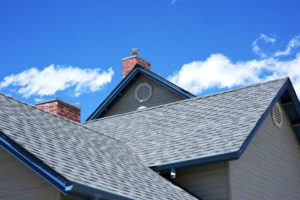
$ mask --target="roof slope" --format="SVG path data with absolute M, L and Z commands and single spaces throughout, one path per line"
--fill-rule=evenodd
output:
M 61 177 L 69 182 L 88 186 L 97 190 L 106 191 L 106 193 L 112 193 L 134 199 L 196 199 L 181 189 L 175 186 L 142 164 L 141 160 L 125 145 L 118 141 L 89 129 L 80 124 L 46 112 L 2 94 L 0 94 L 0 145 L 9 148 L 13 145 L 6 145 L 7 141 L 11 139 L 38 159 L 59 174 Z
M 176 102 L 129 113 L 98 119 L 85 124 L 86 126 L 95 130 L 100 130 L 105 134 L 125 142 L 138 153 L 144 162 L 149 166 L 158 166 L 185 161 L 210 157 L 226 155 L 239 150 L 257 123 L 279 91 L 288 80 L 287 78 L 277 80 L 254 85 L 221 93 Z
M 195 97 L 195 95 L 174 84 L 158 75 L 137 64 L 133 69 L 114 89 L 93 112 L 87 119 L 87 121 L 93 120 L 102 117 L 109 108 L 111 106 L 122 96 L 122 93 L 124 93 L 133 85 L 136 80 L 137 77 L 141 75 L 145 75 L 147 77 L 160 84 L 178 94 L 186 98 L 190 98 Z

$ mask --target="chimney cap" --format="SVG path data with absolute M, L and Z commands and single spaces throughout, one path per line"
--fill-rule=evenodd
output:
M 130 54 L 134 56 L 135 54 L 136 56 L 140 54 L 140 52 L 138 48 L 133 48 L 129 51 L 132 53 Z

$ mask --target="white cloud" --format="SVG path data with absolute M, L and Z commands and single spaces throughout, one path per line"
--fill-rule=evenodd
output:
M 260 34 L 260 35 L 257 39 L 253 41 L 252 46 L 252 50 L 254 53 L 262 58 L 265 58 L 266 56 L 266 55 L 261 49 L 258 44 L 259 41 L 264 41 L 266 43 L 271 43 L 271 44 L 275 43 L 276 39 L 272 37 L 270 37 L 264 34 Z
M 300 94 L 300 51 L 294 57 L 287 60 L 280 60 L 278 56 L 286 55 L 290 55 L 296 51 L 292 52 L 296 47 L 300 47 L 300 35 L 299 35 L 291 39 L 284 51 L 278 51 L 275 53 L 269 53 L 268 57 L 261 49 L 258 45 L 258 41 L 264 41 L 264 43 L 275 43 L 276 39 L 263 34 L 260 35 L 252 44 L 252 51 L 261 58 L 236 62 L 231 61 L 229 58 L 222 54 L 211 54 L 206 60 L 200 61 L 196 61 L 189 63 L 183 65 L 180 70 L 171 75 L 168 79 L 178 85 L 196 94 L 199 94 L 206 90 L 213 88 L 230 88 L 238 86 L 242 86 L 268 80 L 289 76 L 292 81 L 297 93 Z
M 298 94 L 300 94 L 300 54 L 297 54 L 295 58 L 290 60 L 282 61 L 276 58 L 272 58 L 272 57 L 259 60 L 254 59 L 245 61 L 233 62 L 227 57 L 221 54 L 213 54 L 204 61 L 196 61 L 183 65 L 180 70 L 172 75 L 168 79 L 178 85 L 196 94 L 200 94 L 202 92 L 211 88 L 231 88 L 237 86 L 241 86 L 286 76 L 290 77 Z
M 300 35 L 298 35 L 296 36 L 290 40 L 288 44 L 287 45 L 286 49 L 283 51 L 279 51 L 275 52 L 274 56 L 283 56 L 290 55 L 292 52 L 292 50 L 298 47 L 300 47 Z
M 81 95 L 85 91 L 90 91 L 92 92 L 100 90 L 104 85 L 111 82 L 112 77 L 114 73 L 111 67 L 107 71 L 103 71 L 99 69 L 83 69 L 76 67 L 69 66 L 65 67 L 51 65 L 41 70 L 33 68 L 26 70 L 18 74 L 7 76 L 4 79 L 0 84 L 0 89 L 10 86 L 16 86 L 20 88 L 16 92 L 26 98 L 35 95 L 42 97 L 46 95 L 54 95 L 58 91 L 62 91 L 68 88 L 74 87 L 74 95 L 77 96 Z

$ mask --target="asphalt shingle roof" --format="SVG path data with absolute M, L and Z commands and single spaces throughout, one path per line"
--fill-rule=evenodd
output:
M 123 114 L 102 118 L 85 123 L 85 126 L 93 129 L 124 142 L 132 148 L 148 166 L 157 166 L 170 163 L 174 163 L 191 159 L 196 159 L 238 151 L 258 121 L 287 79 L 288 78 L 284 78 L 229 91 L 201 97 L 189 99 L 159 106 Z
M 178 187 L 169 182 L 144 165 L 137 155 L 126 145 L 116 140 L 95 131 L 89 129 L 80 124 L 46 112 L 2 94 L 0 94 L 0 131 L 16 142 L 50 167 L 68 180 L 95 188 L 101 189 L 130 197 L 134 199 L 196 199 Z

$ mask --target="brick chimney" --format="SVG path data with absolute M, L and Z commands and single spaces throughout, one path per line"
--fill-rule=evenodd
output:
M 69 103 L 63 101 L 59 99 L 54 99 L 52 100 L 51 100 L 39 103 L 36 104 L 36 107 L 41 109 L 69 119 L 78 122 L 80 122 L 80 108 Z
M 131 54 L 132 56 L 122 59 L 123 73 L 123 78 L 127 76 L 136 65 L 138 64 L 143 67 L 147 69 L 147 70 L 151 70 L 151 64 L 145 60 L 139 57 L 139 50 L 135 48 L 131 50 Z

